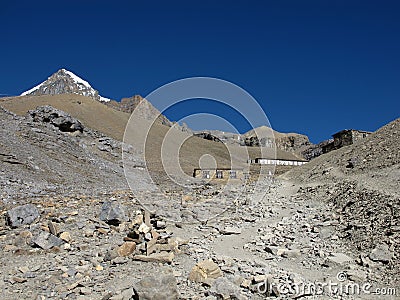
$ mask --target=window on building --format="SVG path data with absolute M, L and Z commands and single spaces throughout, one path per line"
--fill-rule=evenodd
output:
M 216 173 L 216 178 L 221 179 L 223 178 L 223 171 L 221 170 L 217 170 Z
M 236 179 L 237 177 L 237 172 L 235 171 L 231 171 L 230 170 L 229 175 L 231 179 Z

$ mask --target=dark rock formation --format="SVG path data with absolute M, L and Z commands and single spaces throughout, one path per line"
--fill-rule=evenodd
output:
M 34 110 L 29 111 L 30 116 L 32 117 L 33 121 L 38 122 L 42 122 L 49 123 L 56 127 L 61 131 L 66 132 L 73 132 L 78 131 L 82 132 L 84 128 L 80 121 L 70 116 L 69 114 L 47 105 L 48 106 L 43 106 L 39 107 Z
M 218 142 L 222 142 L 218 137 L 214 136 L 211 134 L 207 132 L 201 132 L 203 133 L 198 133 L 194 134 L 195 136 L 208 140 Z
M 117 225 L 123 222 L 123 221 L 127 221 L 127 218 L 125 214 L 125 210 L 124 207 L 118 204 L 114 203 L 110 201 L 108 201 L 103 204 L 100 214 L 99 219 L 109 224 L 113 225 Z

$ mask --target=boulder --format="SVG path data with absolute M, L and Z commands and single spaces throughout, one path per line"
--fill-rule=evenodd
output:
M 379 262 L 386 264 L 393 258 L 393 254 L 389 249 L 388 245 L 386 244 L 378 244 L 371 252 L 369 255 L 369 257 L 372 261 Z
M 215 279 L 222 276 L 223 275 L 221 270 L 218 265 L 211 260 L 205 260 L 196 264 L 192 269 L 189 275 L 189 280 L 197 282 L 204 283 L 210 285 L 214 279 Z
M 118 255 L 123 257 L 128 256 L 134 252 L 136 248 L 136 243 L 134 242 L 126 241 L 128 242 L 124 242 L 118 249 Z
M 347 264 L 352 261 L 353 261 L 353 259 L 347 255 L 343 253 L 332 253 L 328 258 L 328 260 L 339 265 Z
M 168 300 L 179 299 L 179 295 L 177 289 L 177 283 L 175 278 L 172 273 L 166 272 L 160 272 L 159 276 L 150 276 L 141 280 L 135 285 L 135 289 L 138 294 L 138 299 L 145 300 Z
M 39 213 L 35 205 L 29 204 L 24 205 L 15 207 L 7 212 L 6 219 L 7 217 L 7 224 L 14 228 L 19 226 L 26 225 L 33 223 L 36 219 L 40 217 Z
M 220 230 L 221 233 L 225 235 L 232 235 L 241 234 L 241 228 L 238 227 L 228 226 Z
M 123 206 L 116 203 L 114 203 L 110 201 L 107 201 L 103 203 L 100 214 L 99 219 L 109 224 L 110 225 L 114 225 L 118 226 L 121 223 L 128 220 L 128 219 L 125 214 L 125 210 Z
M 210 290 L 211 294 L 222 299 L 248 299 L 242 295 L 239 287 L 235 285 L 227 279 L 223 277 L 219 277 L 221 278 L 218 278 L 214 281 Z

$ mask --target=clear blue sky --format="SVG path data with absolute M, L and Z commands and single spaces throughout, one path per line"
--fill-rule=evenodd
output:
M 0 93 L 16 95 L 45 79 L 59 68 L 65 67 L 90 82 L 102 95 L 117 99 L 137 94 L 146 95 L 163 84 L 182 78 L 194 76 L 209 76 L 228 80 L 244 88 L 258 100 L 266 112 L 274 129 L 284 132 L 298 132 L 307 134 L 314 143 L 327 138 L 333 133 L 345 128 L 373 130 L 400 116 L 400 1 L 392 1 L 168 1 L 0 1 L 0 68 L 1 72 Z M 172 119 L 178 115 L 171 111 L 167 116 Z M 240 132 L 249 129 L 239 124 Z

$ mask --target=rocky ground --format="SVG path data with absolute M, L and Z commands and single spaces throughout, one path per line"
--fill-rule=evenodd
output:
M 398 127 L 397 123 L 371 138 L 363 145 L 375 149 L 377 144 L 388 152 L 387 156 L 377 153 L 365 158 L 361 147 L 347 148 L 323 161 L 323 155 L 306 166 L 273 181 L 265 179 L 257 186 L 247 185 L 243 194 L 239 186 L 223 192 L 218 185 L 209 185 L 197 190 L 171 189 L 168 197 L 183 200 L 173 220 L 161 218 L 165 212 L 155 210 L 150 213 L 141 206 L 141 200 L 151 198 L 155 201 L 164 195 L 150 191 L 133 194 L 126 185 L 118 152 L 124 145 L 88 128 L 81 128 L 76 120 L 63 113 L 42 108 L 24 119 L 1 110 L 1 171 L 0 175 L 2 220 L 0 224 L 1 271 L 0 290 L 2 299 L 294 299 L 399 299 L 398 244 L 398 151 L 394 153 L 385 141 Z M 221 194 L 225 202 L 211 202 L 219 214 L 208 221 L 194 203 L 208 199 Z M 138 177 L 143 166 L 133 152 L 129 162 L 138 167 Z M 380 181 L 364 172 L 367 166 Z M 353 157 L 353 167 L 346 167 Z M 138 178 L 138 185 L 147 185 Z
M 385 266 L 385 250 L 375 251 L 376 256 L 366 257 L 355 255 L 334 229 L 339 225 L 339 216 L 326 204 L 316 200 L 304 201 L 302 188 L 289 182 L 276 182 L 268 191 L 262 202 L 246 206 L 245 201 L 232 207 L 221 216 L 204 224 L 185 224 L 166 221 L 144 211 L 127 190 L 90 196 L 78 195 L 51 197 L 38 197 L 31 201 L 33 207 L 27 209 L 28 215 L 33 216 L 33 221 L 10 208 L 5 214 L 8 218 L 7 223 L 2 224 L 0 245 L 3 250 L 1 260 L 3 281 L 1 285 L 3 299 L 136 299 L 133 295 L 138 294 L 140 299 L 250 299 L 310 297 L 313 292 L 302 284 L 323 283 L 338 284 L 343 290 L 354 284 L 372 284 L 368 291 L 372 293 L 379 287 L 397 287 L 398 278 L 382 276 Z M 317 299 L 379 299 L 379 295 L 325 289 Z M 27 220 L 28 224 L 19 224 L 20 220 Z M 382 298 L 395 299 L 395 295 Z

